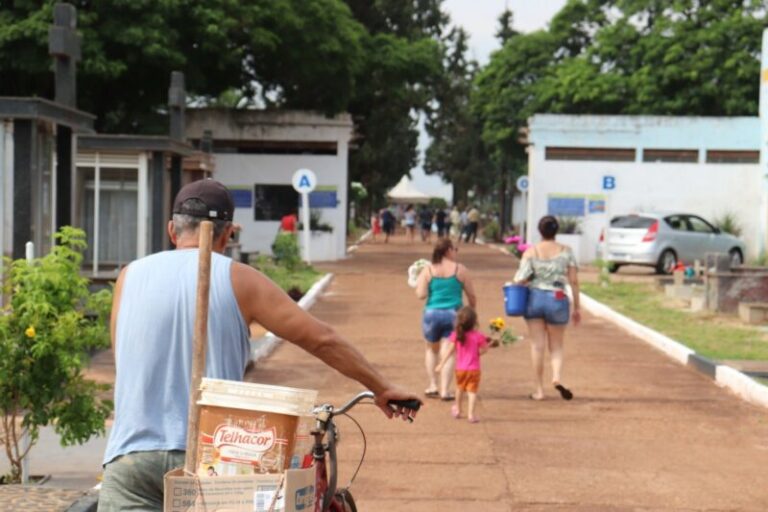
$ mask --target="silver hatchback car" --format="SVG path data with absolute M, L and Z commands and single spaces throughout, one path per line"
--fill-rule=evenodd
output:
M 679 262 L 689 265 L 697 259 L 703 261 L 707 253 L 720 253 L 730 255 L 732 265 L 740 265 L 744 262 L 745 247 L 743 242 L 732 235 L 724 233 L 699 216 L 685 213 L 642 213 L 617 216 L 611 219 L 610 228 L 601 234 L 598 255 L 609 263 L 609 271 L 615 272 L 622 266 L 627 264 L 653 266 L 659 274 L 671 274 Z

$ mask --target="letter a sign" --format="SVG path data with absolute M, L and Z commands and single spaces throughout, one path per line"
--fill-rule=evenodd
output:
M 298 192 L 303 194 L 307 194 L 313 191 L 317 183 L 317 178 L 313 171 L 306 169 L 300 169 L 295 172 L 292 178 L 292 184 L 294 189 Z

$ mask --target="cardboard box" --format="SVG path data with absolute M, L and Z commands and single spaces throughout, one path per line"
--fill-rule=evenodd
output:
M 181 468 L 168 472 L 164 478 L 164 512 L 267 512 L 280 483 L 284 479 L 275 508 L 275 512 L 313 512 L 315 503 L 315 468 L 292 469 L 280 474 L 259 474 L 239 476 L 225 476 L 203 477 L 185 476 Z

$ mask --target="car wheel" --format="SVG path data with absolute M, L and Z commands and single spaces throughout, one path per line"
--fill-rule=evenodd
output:
M 672 249 L 667 249 L 661 254 L 657 263 L 656 268 L 657 273 L 662 274 L 671 274 L 674 270 L 677 264 L 677 258 L 675 253 Z
M 738 249 L 732 249 L 729 253 L 731 267 L 738 266 L 742 265 L 744 260 L 741 251 Z
M 615 263 L 609 263 L 607 266 L 608 272 L 612 273 L 616 273 L 622 265 Z

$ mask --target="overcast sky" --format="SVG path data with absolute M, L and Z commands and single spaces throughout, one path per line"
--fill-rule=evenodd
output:
M 482 65 L 487 63 L 491 53 L 500 47 L 494 35 L 497 29 L 497 18 L 507 5 L 514 14 L 513 27 L 520 32 L 526 33 L 546 27 L 549 21 L 565 4 L 567 0 L 446 0 L 443 5 L 444 10 L 450 15 L 453 24 L 462 26 L 470 34 L 470 47 L 472 56 Z M 425 175 L 420 165 L 411 171 L 414 185 L 419 189 L 431 195 L 439 195 L 451 199 L 451 186 L 443 184 L 439 177 Z M 429 143 L 428 138 L 422 130 L 420 145 L 423 150 Z

